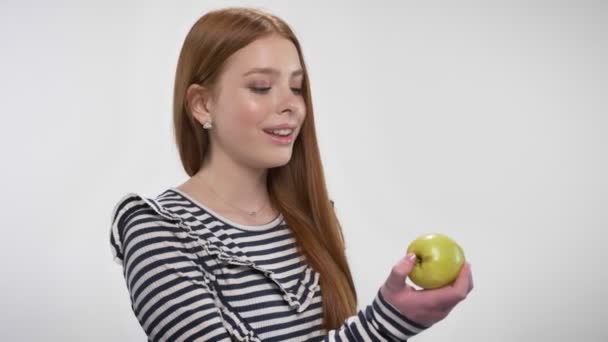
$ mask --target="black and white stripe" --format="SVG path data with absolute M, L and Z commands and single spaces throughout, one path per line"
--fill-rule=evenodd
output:
M 114 206 L 110 239 L 114 258 L 122 267 L 133 311 L 150 341 L 278 341 L 403 341 L 421 331 L 425 328 L 410 321 L 384 300 L 379 292 L 372 303 L 345 321 L 339 329 L 326 332 L 322 328 L 322 293 L 319 283 L 320 275 L 307 265 L 281 215 L 267 225 L 254 227 L 242 226 L 218 215 L 173 187 L 152 200 L 132 193 L 125 196 Z

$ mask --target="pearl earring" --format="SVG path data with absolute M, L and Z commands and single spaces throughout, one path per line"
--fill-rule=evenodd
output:
M 211 129 L 213 126 L 211 122 L 212 121 L 208 121 L 204 123 L 203 126 L 204 129 Z

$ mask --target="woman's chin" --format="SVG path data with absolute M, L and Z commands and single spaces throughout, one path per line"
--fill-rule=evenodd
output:
M 288 152 L 290 153 L 277 153 L 273 156 L 265 161 L 266 167 L 267 168 L 274 168 L 283 166 L 287 164 L 288 164 L 291 159 L 291 151 Z

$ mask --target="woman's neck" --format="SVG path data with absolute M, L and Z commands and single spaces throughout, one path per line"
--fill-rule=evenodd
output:
M 232 206 L 250 211 L 258 210 L 263 205 L 268 203 L 268 192 L 266 183 L 267 169 L 258 169 L 250 168 L 234 162 L 228 159 L 221 159 L 217 158 L 206 163 L 196 174 L 192 176 L 191 180 L 199 191 L 208 192 L 210 191 L 223 202 L 227 202 Z

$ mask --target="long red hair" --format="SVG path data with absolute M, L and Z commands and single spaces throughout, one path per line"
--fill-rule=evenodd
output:
M 272 205 L 281 212 L 293 233 L 301 251 L 306 257 L 311 267 L 320 273 L 323 302 L 323 328 L 334 329 L 343 324 L 346 318 L 356 313 L 357 300 L 354 284 L 345 253 L 345 246 L 340 224 L 328 195 L 316 134 L 310 88 L 310 82 L 299 42 L 292 30 L 283 20 L 271 14 L 252 8 L 233 7 L 209 12 L 200 18 L 191 28 L 184 41 L 177 66 L 174 90 L 173 114 L 176 142 L 184 169 L 190 177 L 199 171 L 209 147 L 209 137 L 190 113 L 187 103 L 186 93 L 189 86 L 196 83 L 209 88 L 213 88 L 226 60 L 235 52 L 257 39 L 270 34 L 278 34 L 292 41 L 298 52 L 303 72 L 303 95 L 307 110 L 300 134 L 294 143 L 292 157 L 286 165 L 268 170 L 267 185 Z

